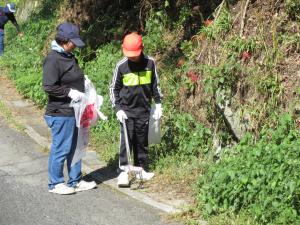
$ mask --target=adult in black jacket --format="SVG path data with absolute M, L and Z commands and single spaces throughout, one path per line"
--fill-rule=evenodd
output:
M 49 157 L 48 171 L 49 179 L 49 192 L 60 194 L 71 194 L 77 191 L 89 190 L 97 186 L 95 182 L 86 182 L 82 180 L 81 165 L 81 160 L 73 165 L 71 165 L 72 159 L 76 148 L 78 132 L 76 125 L 76 121 L 73 108 L 70 105 L 71 100 L 80 101 L 84 95 L 84 74 L 78 64 L 77 60 L 71 52 L 77 47 L 83 47 L 84 45 L 79 35 L 79 30 L 76 25 L 69 23 L 63 23 L 58 26 L 56 38 L 51 44 L 52 50 L 44 60 L 43 69 L 43 87 L 48 96 L 48 103 L 46 109 L 45 118 L 47 125 L 51 128 L 52 140 L 51 151 Z M 67 185 L 64 184 L 63 167 L 66 160 L 69 178 Z
M 142 173 L 137 175 L 137 179 L 150 180 L 154 175 L 154 173 L 146 172 L 148 165 L 148 139 L 149 119 L 152 99 L 156 105 L 153 118 L 159 120 L 162 114 L 161 95 L 159 85 L 159 81 L 155 63 L 153 59 L 143 54 L 143 48 L 142 37 L 134 32 L 125 36 L 122 46 L 124 57 L 117 65 L 114 72 L 112 82 L 110 88 L 110 97 L 113 107 L 116 111 L 116 115 L 121 124 L 121 133 L 119 161 L 119 166 L 122 171 L 118 177 L 118 186 L 129 186 L 128 174 L 125 166 L 129 164 L 127 157 L 123 126 L 122 123 L 126 123 L 130 149 L 131 147 L 133 151 L 134 161 L 134 165 L 143 168 Z
M 4 30 L 5 24 L 9 21 L 11 21 L 16 28 L 18 32 L 21 37 L 23 36 L 23 33 L 22 33 L 14 15 L 15 11 L 16 11 L 15 6 L 13 3 L 9 3 L 4 7 L 0 7 L 0 54 L 1 56 L 4 52 Z

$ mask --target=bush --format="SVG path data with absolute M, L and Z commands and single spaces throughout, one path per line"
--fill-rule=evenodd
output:
M 120 43 L 116 42 L 112 42 L 102 46 L 96 52 L 96 59 L 85 64 L 85 69 L 84 67 L 85 74 L 87 74 L 97 89 L 97 93 L 103 95 L 104 99 L 104 103 L 101 110 L 109 119 L 109 121 L 105 122 L 98 123 L 92 130 L 93 143 L 97 146 L 97 150 L 103 160 L 107 161 L 109 164 L 113 164 L 118 151 L 119 131 L 119 125 L 115 117 L 115 113 L 111 106 L 109 98 L 109 86 L 112 79 L 114 69 L 118 60 L 120 60 L 122 56 L 120 47 Z M 116 166 L 117 164 L 113 165 Z
M 31 99 L 40 106 L 45 106 L 47 101 L 47 97 L 42 89 L 42 62 L 44 57 L 42 51 L 49 37 L 55 30 L 56 14 L 54 8 L 60 6 L 59 1 L 55 0 L 54 2 L 49 0 L 43 0 L 43 2 L 39 8 L 31 15 L 28 21 L 21 25 L 25 35 L 22 38 L 16 37 L 16 29 L 10 23 L 8 26 L 6 39 L 8 42 L 5 53 L 1 58 L 0 64 L 5 66 L 9 70 L 8 76 L 15 81 L 15 84 L 19 92 L 23 94 L 27 98 Z
M 36 73 L 32 73 L 27 75 L 23 74 L 24 75 L 15 80 L 15 83 L 17 88 L 24 96 L 25 97 L 31 99 L 37 104 L 40 106 L 45 106 L 47 102 L 48 98 L 42 88 L 42 79 L 41 75 Z
M 164 129 L 163 144 L 162 149 L 170 149 L 173 155 L 175 153 L 184 156 L 198 156 L 201 154 L 205 154 L 209 151 L 211 142 L 211 131 L 198 122 L 189 114 L 174 112 L 172 116 L 168 119 L 164 125 Z
M 207 24 L 207 25 L 202 27 L 200 31 L 200 33 L 204 34 L 208 39 L 215 40 L 221 36 L 219 35 L 223 35 L 225 34 L 231 29 L 232 21 L 231 15 L 228 9 L 223 8 L 225 9 L 222 9 L 220 14 L 218 18 L 216 20 L 212 21 L 212 24 Z
M 157 12 L 151 12 L 151 13 L 146 23 L 146 34 L 143 38 L 143 43 L 148 54 L 153 54 L 158 52 L 161 51 L 166 48 L 167 44 L 164 39 L 163 35 L 165 31 L 167 20 L 166 16 L 164 11 L 159 11 Z
M 249 135 L 235 147 L 233 149 L 225 151 L 222 157 L 221 162 L 214 165 L 210 168 L 205 176 L 199 178 L 198 187 L 198 193 L 199 207 L 203 208 L 207 214 L 217 214 L 228 211 L 239 212 L 246 209 L 258 222 L 265 224 L 297 224 L 300 220 L 300 181 L 299 177 L 300 163 L 299 159 L 300 155 L 300 133 L 295 129 L 292 118 L 288 115 L 284 115 L 280 120 L 276 130 L 267 129 L 263 131 L 260 140 L 255 143 L 253 139 Z
M 296 19 L 300 19 L 300 4 L 299 0 L 285 0 L 285 4 L 286 6 L 287 12 L 290 16 L 291 18 Z

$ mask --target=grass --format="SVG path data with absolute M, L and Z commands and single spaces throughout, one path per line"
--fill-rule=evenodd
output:
M 186 224 L 200 224 L 204 211 L 199 205 L 208 204 L 196 197 L 203 191 L 203 187 L 195 181 L 205 176 L 215 167 L 217 172 L 221 173 L 225 167 L 220 166 L 225 158 L 213 158 L 214 152 L 213 138 L 215 131 L 221 142 L 223 148 L 227 145 L 228 149 L 234 151 L 231 135 L 219 112 L 215 111 L 215 103 L 231 99 L 234 107 L 246 114 L 250 115 L 254 139 L 260 136 L 263 123 L 267 127 L 275 127 L 281 111 L 280 99 L 283 91 L 281 86 L 280 73 L 276 68 L 284 53 L 277 42 L 285 40 L 283 47 L 291 46 L 299 51 L 299 38 L 295 35 L 283 34 L 277 35 L 273 28 L 271 44 L 267 39 L 269 31 L 261 29 L 255 37 L 245 39 L 238 36 L 232 28 L 233 19 L 230 11 L 224 8 L 218 18 L 210 25 L 202 27 L 194 38 L 199 38 L 198 44 L 191 40 L 183 40 L 179 38 L 181 30 L 170 30 L 169 21 L 163 9 L 151 11 L 149 19 L 146 24 L 144 37 L 145 45 L 145 52 L 156 56 L 159 60 L 158 65 L 161 76 L 161 85 L 164 95 L 163 105 L 164 113 L 162 124 L 162 141 L 160 145 L 150 146 L 151 169 L 155 171 L 158 175 L 155 181 L 149 183 L 153 190 L 170 192 L 173 197 L 180 193 L 188 195 L 195 201 L 185 213 L 178 215 L 179 219 L 187 220 Z M 54 5 L 48 0 L 44 0 L 44 7 L 28 21 L 23 25 L 26 37 L 9 42 L 8 52 L 0 63 L 9 69 L 9 77 L 14 80 L 18 89 L 25 96 L 33 100 L 42 107 L 46 105 L 46 97 L 41 88 L 41 74 L 43 56 L 55 29 L 58 18 L 47 10 L 48 5 Z M 115 40 L 110 42 L 102 43 L 97 50 L 88 49 L 83 52 L 79 51 L 76 54 L 85 72 L 94 83 L 99 94 L 104 95 L 104 104 L 102 110 L 110 119 L 105 122 L 101 121 L 92 129 L 91 140 L 93 146 L 103 160 L 113 167 L 118 166 L 119 125 L 110 104 L 108 92 L 114 66 L 122 56 L 120 49 L 120 41 Z M 257 225 L 254 221 L 255 216 L 242 208 L 239 212 L 228 210 L 219 211 L 206 217 L 209 224 Z M 228 184 L 224 186 L 223 192 L 215 187 L 207 188 L 211 190 L 216 190 L 225 195 L 234 189 Z M 197 118 L 200 110 L 195 109 L 196 104 L 206 115 L 206 120 L 200 122 Z M 176 61 L 181 55 L 186 62 L 181 68 L 175 68 Z M 8 27 L 8 39 L 13 38 L 15 31 L 13 27 Z M 238 100 L 243 88 L 250 91 L 243 96 L 243 102 Z M 193 72 L 199 81 L 195 82 L 188 77 L 189 72 Z M 206 180 L 206 188 L 221 180 Z M 183 24 L 191 12 L 186 12 L 181 19 Z M 295 0 L 290 0 L 290 10 L 298 9 L 294 6 Z M 245 148 L 252 152 L 251 144 L 247 143 Z M 87 60 L 90 53 L 96 58 Z M 110 29 L 119 31 L 120 27 L 114 27 Z M 214 202 L 214 195 L 209 200 Z M 257 160 L 249 157 L 249 161 Z M 249 59 L 243 59 L 248 54 Z M 236 162 L 242 162 L 241 158 Z M 173 188 L 171 192 L 168 188 Z
M 0 101 L 0 114 L 8 123 L 10 125 L 16 129 L 16 130 L 20 131 L 24 131 L 25 129 L 24 125 L 17 121 L 13 115 L 9 107 L 1 100 Z

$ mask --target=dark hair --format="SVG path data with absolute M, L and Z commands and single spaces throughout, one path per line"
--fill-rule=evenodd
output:
M 69 39 L 65 38 L 62 37 L 57 35 L 55 38 L 55 41 L 58 42 L 56 43 L 60 45 L 67 44 L 69 41 Z

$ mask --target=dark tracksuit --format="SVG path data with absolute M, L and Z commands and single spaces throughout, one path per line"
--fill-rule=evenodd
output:
M 148 138 L 149 118 L 151 107 L 152 97 L 156 104 L 161 103 L 161 98 L 162 96 L 160 92 L 158 76 L 154 60 L 151 58 L 142 54 L 140 61 L 138 63 L 130 61 L 126 57 L 119 61 L 115 69 L 112 82 L 110 88 L 110 97 L 113 107 L 116 111 L 123 110 L 127 116 L 126 124 L 128 133 L 129 145 L 133 152 L 134 164 L 136 166 L 140 166 L 147 170 L 148 160 Z M 120 152 L 119 158 L 120 166 L 128 164 L 125 143 L 123 128 L 121 123 L 121 129 Z
M 6 23 L 10 20 L 16 28 L 19 34 L 20 32 L 20 28 L 13 13 L 8 13 L 4 11 L 5 7 L 0 7 L 0 55 L 3 54 L 4 50 L 4 28 Z

